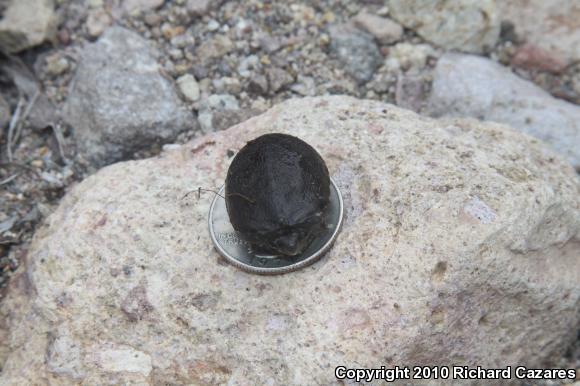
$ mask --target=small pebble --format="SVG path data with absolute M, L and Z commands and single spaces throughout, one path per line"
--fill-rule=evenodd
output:
M 200 96 L 200 89 L 198 84 L 195 78 L 191 74 L 187 74 L 182 76 L 177 79 L 177 84 L 179 89 L 186 99 L 192 102 L 199 100 Z

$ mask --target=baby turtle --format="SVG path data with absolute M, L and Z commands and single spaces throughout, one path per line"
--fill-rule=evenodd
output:
M 289 135 L 276 133 L 261 136 L 247 143 L 235 157 L 229 168 L 225 184 L 225 196 L 227 212 L 233 228 L 258 251 L 285 256 L 295 256 L 305 251 L 314 239 L 323 232 L 326 226 L 325 212 L 330 202 L 330 178 L 325 162 L 315 149 L 300 139 Z

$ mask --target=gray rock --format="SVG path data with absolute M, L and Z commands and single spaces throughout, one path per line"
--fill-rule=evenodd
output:
M 571 63 L 580 61 L 580 9 L 576 0 L 497 0 L 497 6 L 503 20 L 510 20 L 515 26 L 515 30 L 519 38 L 524 39 L 528 43 L 521 48 L 525 51 L 519 55 L 529 54 L 530 49 L 533 56 L 526 64 L 532 68 L 536 63 L 541 70 L 547 61 L 552 69 L 562 69 Z
M 173 37 L 171 40 L 171 45 L 177 48 L 185 48 L 189 46 L 191 46 L 195 44 L 195 37 L 191 35 L 187 34 L 183 34 Z
M 240 93 L 242 89 L 240 81 L 236 78 L 232 77 L 225 77 L 221 78 L 217 78 L 212 81 L 213 86 L 218 93 L 224 93 L 236 95 Z
M 397 80 L 395 92 L 395 101 L 397 106 L 417 112 L 421 111 L 426 103 L 426 95 L 428 95 L 428 89 L 430 85 L 430 79 L 426 79 L 427 77 L 422 74 L 415 74 L 405 73 L 397 77 Z
M 271 92 L 276 92 L 286 87 L 294 82 L 294 78 L 291 74 L 284 70 L 277 67 L 267 68 L 266 72 Z
M 16 53 L 55 38 L 56 32 L 57 19 L 54 10 L 54 0 L 5 0 L 2 5 L 7 6 L 0 15 L 0 48 L 6 52 L 11 53 Z
M 220 27 L 220 23 L 213 19 L 208 22 L 207 27 L 208 31 L 217 31 Z
M 376 44 L 371 35 L 347 25 L 339 25 L 337 26 L 332 26 L 329 30 L 331 41 L 330 46 L 331 50 L 343 64 L 345 71 L 360 83 L 365 83 L 371 79 L 376 69 L 381 63 L 383 59 Z
M 234 96 L 226 94 L 214 94 L 204 99 L 200 102 L 198 118 L 199 123 L 203 132 L 208 133 L 217 130 L 222 130 L 230 126 L 224 126 L 231 122 L 231 121 L 225 117 L 238 114 L 233 112 L 239 111 L 239 104 L 237 100 Z M 221 122 L 213 122 L 217 118 Z
M 235 125 L 248 119 L 261 113 L 263 111 L 253 108 L 243 108 L 245 109 L 232 110 L 218 111 L 212 114 L 212 125 L 215 131 L 223 130 L 227 129 Z
M 98 41 L 84 48 L 64 110 L 64 118 L 73 128 L 79 151 L 96 165 L 108 164 L 131 156 L 135 151 L 145 148 L 150 148 L 153 142 L 165 143 L 172 140 L 178 133 L 195 127 L 194 117 L 181 102 L 171 82 L 160 74 L 154 51 L 145 40 L 135 33 L 120 27 L 113 27 L 108 29 Z
M 293 91 L 303 96 L 312 96 L 316 95 L 316 83 L 313 77 L 305 76 L 299 74 L 297 78 L 297 82 L 291 85 L 290 88 Z
M 435 116 L 466 116 L 505 123 L 546 142 L 568 159 L 575 167 L 580 169 L 580 107 L 562 100 L 557 99 L 535 85 L 516 76 L 508 69 L 488 59 L 477 56 L 454 54 L 445 54 L 439 61 L 435 70 L 432 93 L 429 104 L 429 112 Z
M 265 75 L 259 74 L 255 74 L 257 75 L 252 76 L 249 82 L 248 87 L 248 91 L 255 94 L 259 95 L 263 95 L 267 94 L 269 90 L 268 80 Z
M 186 8 L 189 13 L 193 16 L 203 16 L 207 14 L 212 10 L 220 6 L 223 0 L 188 0 L 186 4 Z
M 279 50 L 282 46 L 281 40 L 279 37 L 271 36 L 270 34 L 262 33 L 255 33 L 257 43 L 262 49 L 268 53 L 273 53 Z
M 229 130 L 205 136 L 151 159 L 122 163 L 103 169 L 72 189 L 36 235 L 20 277 L 15 277 L 0 312 L 7 320 L 0 324 L 0 332 L 10 329 L 0 341 L 3 385 L 53 384 L 336 385 L 335 366 L 366 368 L 456 363 L 489 368 L 514 364 L 546 368 L 562 346 L 574 337 L 580 318 L 580 207 L 579 186 L 572 168 L 541 143 L 499 124 L 465 120 L 434 121 L 388 104 L 345 97 L 323 97 L 289 101 Z M 198 188 L 222 185 L 230 162 L 229 153 L 240 149 L 247 141 L 271 131 L 300 136 L 319 151 L 343 194 L 346 216 L 341 233 L 327 255 L 310 267 L 278 277 L 247 274 L 220 260 L 207 231 L 207 215 L 214 194 L 182 196 Z
M 450 0 L 446 1 L 436 0 L 388 0 L 387 4 L 393 18 L 405 26 L 414 30 L 428 41 L 447 49 L 455 49 L 466 52 L 481 53 L 493 48 L 499 36 L 500 30 L 500 21 L 496 6 L 495 0 Z
M 261 63 L 259 58 L 255 55 L 250 55 L 245 57 L 241 60 L 237 70 L 239 75 L 244 78 L 250 78 L 255 72 L 257 70 L 261 69 Z
M 382 17 L 365 12 L 360 12 L 354 19 L 354 24 L 359 28 L 364 30 L 376 38 L 379 43 L 384 44 L 390 44 L 395 43 L 401 39 L 403 34 L 403 29 L 401 25 L 387 18 Z
M 217 35 L 209 40 L 204 41 L 196 50 L 196 55 L 204 62 L 213 59 L 219 58 L 225 55 L 234 49 L 234 44 L 228 36 L 224 35 Z
M 35 129 L 43 129 L 58 122 L 58 113 L 56 108 L 49 98 L 42 92 L 37 98 L 35 102 L 28 115 L 27 120 L 29 127 Z

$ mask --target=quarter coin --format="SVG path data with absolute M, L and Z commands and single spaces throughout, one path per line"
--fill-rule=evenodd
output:
M 223 186 L 212 202 L 209 213 L 209 232 L 216 249 L 225 259 L 233 265 L 248 272 L 259 274 L 281 274 L 295 271 L 311 264 L 320 259 L 329 249 L 339 233 L 343 218 L 344 210 L 341 194 L 334 181 L 330 179 L 331 184 L 330 195 L 330 202 L 326 210 L 325 216 L 327 223 L 327 227 L 323 233 L 313 241 L 307 249 L 299 255 L 290 257 L 281 255 L 265 255 L 255 252 L 249 242 L 245 241 L 238 232 L 236 232 L 230 222 L 223 196 L 224 192 Z

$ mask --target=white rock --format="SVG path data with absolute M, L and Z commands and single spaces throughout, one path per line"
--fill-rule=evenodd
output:
M 177 84 L 181 92 L 189 101 L 193 102 L 197 101 L 200 97 L 200 89 L 198 83 L 192 74 L 187 74 L 182 76 L 177 79 Z
M 220 26 L 219 22 L 213 19 L 209 21 L 207 25 L 207 29 L 210 31 L 214 31 L 218 30 Z
M 210 12 L 211 10 L 220 6 L 223 0 L 187 0 L 186 8 L 191 15 L 196 16 L 203 16 Z
M 134 14 L 136 13 L 149 11 L 153 10 L 162 6 L 165 0 L 123 0 L 123 6 L 126 12 L 130 14 Z
M 2 13 L 0 20 L 0 49 L 10 53 L 15 53 L 38 45 L 48 40 L 54 39 L 56 31 L 57 20 L 54 10 L 54 0 L 5 0 L 2 5 L 6 6 Z
M 131 347 L 125 346 L 95 345 L 95 347 L 91 347 L 87 355 L 87 362 L 94 361 L 94 364 L 104 372 L 115 373 L 120 372 L 139 373 L 145 377 L 149 375 L 152 370 L 152 364 L 150 356 Z
M 390 48 L 388 57 L 385 63 L 388 70 L 393 71 L 401 69 L 406 71 L 412 69 L 416 71 L 423 69 L 427 62 L 428 57 L 435 54 L 433 48 L 426 44 L 412 44 L 404 42 L 406 43 L 399 43 Z
M 580 9 L 576 0 L 497 0 L 498 9 L 503 20 L 508 20 L 514 23 L 516 31 L 519 37 L 526 40 L 530 46 L 534 48 L 555 64 L 563 63 L 561 67 L 580 60 Z
M 447 49 L 455 49 L 467 52 L 481 53 L 493 48 L 499 36 L 500 28 L 500 19 L 496 7 L 495 0 L 451 0 L 447 1 L 433 0 L 388 0 L 387 4 L 393 18 L 405 26 L 414 30 L 425 39 L 437 45 Z
M 435 116 L 466 116 L 505 123 L 546 142 L 568 159 L 575 167 L 580 169 L 580 107 L 562 100 L 557 99 L 535 85 L 514 75 L 510 70 L 488 59 L 476 56 L 456 54 L 447 54 L 439 59 L 434 75 L 433 89 L 429 104 L 429 112 Z
M 381 44 L 391 44 L 400 40 L 403 34 L 403 29 L 401 25 L 389 19 L 364 12 L 361 12 L 353 19 L 356 26 L 364 30 L 375 37 Z
M 211 384 L 254 385 L 263 383 L 292 385 L 335 384 L 334 366 L 362 367 L 451 363 L 488 367 L 511 364 L 541 367 L 574 337 L 580 317 L 580 209 L 579 185 L 572 168 L 539 142 L 505 126 L 471 120 L 431 120 L 388 104 L 337 96 L 288 101 L 229 130 L 208 135 L 153 159 L 120 163 L 103 169 L 72 189 L 37 234 L 27 256 L 25 273 L 13 279 L 0 313 L 8 318 L 1 326 L 10 326 L 9 338 L 0 341 L 3 384 L 71 383 L 96 384 Z M 292 133 L 308 142 L 321 153 L 344 197 L 346 216 L 343 229 L 329 253 L 313 266 L 282 276 L 249 275 L 223 262 L 213 247 L 207 229 L 207 214 L 214 194 L 182 196 L 199 187 L 218 187 L 223 183 L 230 160 L 228 152 L 239 150 L 247 141 L 268 132 Z M 59 358 L 81 357 L 81 364 L 73 370 L 84 378 L 74 380 L 57 366 L 46 366 L 46 354 L 58 342 Z

